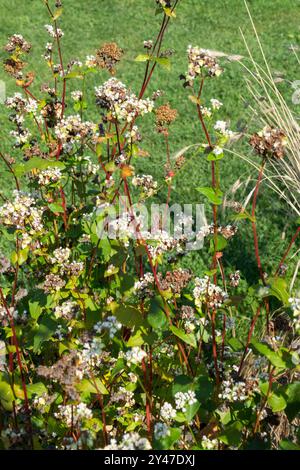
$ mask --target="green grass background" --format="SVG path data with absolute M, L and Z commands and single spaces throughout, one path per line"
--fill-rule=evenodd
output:
M 194 105 L 188 100 L 189 91 L 184 89 L 178 77 L 187 69 L 186 50 L 188 43 L 232 54 L 247 55 L 239 29 L 243 31 L 257 60 L 261 60 L 243 0 L 182 0 L 178 8 L 176 21 L 172 21 L 166 36 L 165 47 L 174 49 L 171 72 L 158 67 L 148 91 L 159 89 L 166 91 L 162 102 L 169 101 L 172 106 L 177 108 L 179 115 L 173 127 L 170 140 L 172 153 L 190 144 L 203 140 L 201 129 L 196 117 Z M 91 54 L 105 41 L 115 41 L 125 50 L 125 56 L 118 69 L 117 76 L 135 91 L 139 90 L 144 71 L 144 64 L 134 62 L 134 58 L 143 51 L 143 40 L 155 38 L 161 17 L 155 15 L 155 0 L 63 0 L 64 12 L 60 22 L 65 34 L 63 41 L 63 52 L 66 60 L 77 58 L 83 61 L 86 55 Z M 280 86 L 290 103 L 293 91 L 289 83 L 300 78 L 298 64 L 289 49 L 290 44 L 300 44 L 300 2 L 296 0 L 249 0 L 248 3 L 267 56 L 273 70 L 283 73 L 287 81 Z M 37 91 L 40 84 L 48 79 L 48 69 L 41 57 L 48 37 L 43 25 L 50 22 L 42 0 L 0 0 L 1 21 L 0 28 L 0 43 L 4 45 L 11 34 L 20 33 L 34 45 L 29 62 L 29 69 L 38 72 L 33 89 Z M 262 189 L 258 213 L 259 238 L 264 263 L 267 268 L 275 265 L 288 241 L 282 239 L 282 231 L 289 237 L 295 226 L 294 215 L 270 190 Z M 219 118 L 230 121 L 231 129 L 235 131 L 249 126 L 249 112 L 243 98 L 247 101 L 243 69 L 236 63 L 229 63 L 225 72 L 218 80 L 211 80 L 204 93 L 207 98 L 219 98 L 224 104 Z M 192 203 L 203 202 L 194 187 L 209 185 L 209 166 L 203 158 L 198 157 L 188 164 L 174 184 L 171 201 L 175 203 Z M 143 148 L 150 152 L 150 157 L 139 162 L 137 166 L 141 171 L 152 174 L 158 178 L 162 178 L 165 153 L 162 137 L 153 132 L 145 131 L 150 127 L 154 128 L 153 117 L 147 117 L 142 127 L 144 139 Z M 237 264 L 251 278 L 256 271 L 249 224 L 242 223 L 238 234 L 225 255 L 225 263 Z M 238 178 L 245 179 L 249 174 L 254 178 L 256 173 L 240 159 L 230 156 L 221 163 L 222 187 L 227 190 Z M 8 151 L 8 133 L 11 128 L 4 105 L 0 105 L 0 149 Z M 200 270 L 203 261 L 201 252 L 189 254 L 184 260 L 185 264 Z M 104 70 L 88 78 L 88 87 L 93 98 L 93 87 L 109 77 Z M 13 188 L 1 166 L 1 190 L 6 193 Z M 15 84 L 0 70 L 0 79 L 6 82 L 8 96 L 15 91 Z M 97 111 L 92 105 L 86 116 L 95 119 Z M 250 147 L 246 143 L 241 146 L 243 152 L 250 154 Z M 81 85 L 75 81 L 71 85 L 74 90 Z M 206 214 L 210 221 L 209 207 Z

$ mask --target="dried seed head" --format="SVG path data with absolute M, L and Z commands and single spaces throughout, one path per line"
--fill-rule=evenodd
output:
M 10 37 L 8 42 L 4 48 L 8 53 L 13 54 L 28 53 L 32 47 L 30 43 L 29 43 L 24 39 L 22 35 L 16 34 L 15 34 Z
M 180 170 L 183 166 L 185 164 L 186 160 L 184 156 L 185 155 L 181 155 L 177 157 L 175 161 L 175 165 L 176 169 Z
M 160 133 L 167 133 L 168 131 L 167 127 L 176 119 L 177 115 L 177 111 L 176 109 L 172 109 L 168 103 L 164 105 L 163 105 L 156 109 L 155 113 L 156 115 L 156 123 L 157 131 Z
M 120 60 L 123 54 L 123 50 L 115 43 L 105 43 L 96 53 L 96 58 L 97 64 L 102 68 L 107 69 L 113 76 L 115 72 L 115 67 Z
M 161 275 L 157 276 L 159 277 L 160 286 L 162 290 L 171 290 L 175 294 L 180 294 L 183 289 L 187 286 L 192 277 L 192 275 L 190 271 L 186 269 L 179 269 L 172 272 L 168 271 L 163 279 Z
M 262 156 L 266 158 L 271 158 L 280 159 L 284 157 L 285 153 L 285 148 L 287 144 L 286 136 L 283 131 L 279 129 L 266 126 L 263 130 L 258 133 L 253 134 L 249 142 L 257 154 Z

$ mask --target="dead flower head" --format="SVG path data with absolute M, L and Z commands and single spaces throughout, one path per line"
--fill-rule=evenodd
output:
M 123 54 L 123 50 L 115 43 L 105 43 L 96 53 L 96 59 L 97 63 L 101 68 L 106 69 L 113 75 L 115 74 L 115 68 L 118 62 L 120 61 Z
M 159 133 L 168 134 L 168 130 L 167 127 L 176 119 L 177 115 L 177 111 L 176 109 L 172 109 L 168 103 L 164 105 L 163 105 L 156 109 L 155 113 L 156 115 L 156 124 L 157 130 Z
M 250 139 L 250 144 L 258 155 L 260 155 L 266 158 L 271 158 L 280 159 L 284 157 L 285 153 L 285 148 L 287 144 L 286 134 L 281 130 L 276 128 L 272 128 L 266 125 L 263 130 L 257 133 L 254 133 Z

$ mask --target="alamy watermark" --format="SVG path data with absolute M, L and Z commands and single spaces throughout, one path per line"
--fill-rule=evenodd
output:
M 0 80 L 0 104 L 4 104 L 6 99 L 6 85 L 4 81 L 2 80 Z
M 292 96 L 292 103 L 295 105 L 299 105 L 300 103 L 300 80 L 297 80 L 293 82 L 292 83 L 291 85 L 294 90 L 295 90 Z
M 148 205 L 140 203 L 130 205 L 127 196 L 120 197 L 118 205 L 112 205 L 104 203 L 96 208 L 92 216 L 87 216 L 84 221 L 89 231 L 95 233 L 100 240 L 105 238 L 119 240 L 128 244 L 130 239 L 145 241 L 148 243 L 161 243 L 174 248 L 180 244 L 184 245 L 184 251 L 192 251 L 202 249 L 205 236 L 209 233 L 209 227 L 206 218 L 203 204 L 174 204 L 170 206 L 166 204 L 154 204 Z

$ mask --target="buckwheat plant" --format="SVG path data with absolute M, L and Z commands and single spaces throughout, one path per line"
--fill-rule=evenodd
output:
M 159 91 L 149 95 L 149 84 L 157 68 L 167 71 L 171 66 L 171 59 L 163 46 L 169 23 L 176 22 L 180 0 L 152 0 L 161 24 L 156 37 L 146 38 L 135 61 L 145 68 L 143 82 L 138 90 L 118 78 L 118 66 L 125 53 L 116 42 L 100 44 L 98 50 L 66 62 L 63 48 L 69 34 L 59 27 L 64 3 L 45 0 L 45 51 L 43 57 L 48 66 L 49 80 L 37 90 L 38 72 L 30 69 L 30 44 L 19 34 L 14 34 L 4 47 L 4 68 L 15 82 L 16 92 L 6 100 L 11 122 L 11 151 L 0 155 L 14 188 L 0 204 L 1 237 L 7 240 L 7 248 L 0 258 L 0 447 L 4 449 L 111 449 L 211 450 L 297 447 L 297 414 L 299 410 L 299 293 L 294 279 L 292 293 L 287 292 L 291 269 L 281 270 L 282 266 L 293 262 L 290 254 L 296 238 L 292 240 L 275 274 L 267 276 L 260 264 L 255 209 L 264 166 L 269 158 L 284 159 L 285 137 L 281 130 L 265 129 L 252 137 L 251 145 L 262 160 L 262 168 L 253 198 L 252 215 L 237 202 L 221 224 L 220 210 L 225 190 L 221 175 L 221 166 L 233 134 L 223 116 L 219 96 L 204 98 L 207 81 L 220 80 L 226 71 L 210 51 L 190 44 L 187 48 L 187 70 L 181 77 L 189 99 L 188 104 L 199 127 L 199 138 L 190 144 L 208 167 L 207 186 L 197 188 L 202 201 L 211 207 L 211 224 L 201 229 L 208 266 L 200 276 L 182 266 L 182 258 L 188 253 L 188 236 L 174 237 L 165 229 L 163 213 L 154 233 L 144 226 L 137 208 L 167 188 L 166 211 L 171 204 L 174 181 L 189 162 L 188 150 L 172 153 L 173 122 L 181 118 Z M 252 223 L 258 269 L 257 284 L 248 286 L 241 266 L 234 266 L 225 254 L 241 223 Z M 146 154 L 138 125 L 147 113 L 153 122 L 145 132 L 158 133 L 166 152 L 164 174 L 160 181 L 135 169 L 140 157 Z M 97 84 L 93 90 L 87 86 L 88 74 L 94 74 Z

